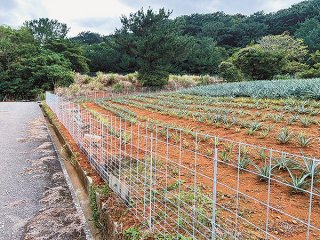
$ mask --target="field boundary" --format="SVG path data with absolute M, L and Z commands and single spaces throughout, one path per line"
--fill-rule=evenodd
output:
M 70 99 L 66 99 L 47 92 L 45 101 L 72 136 L 80 148 L 86 155 L 91 165 L 100 175 L 114 192 L 125 201 L 135 216 L 149 228 L 150 232 L 163 236 L 167 239 L 230 239 L 262 238 L 271 239 L 285 239 L 274 225 L 275 218 L 282 219 L 284 223 L 293 222 L 299 230 L 297 239 L 312 239 L 312 236 L 320 234 L 319 224 L 313 219 L 319 209 L 315 204 L 320 196 L 315 182 L 319 168 L 320 160 L 283 152 L 196 132 L 188 133 L 194 136 L 195 148 L 191 149 L 182 146 L 184 130 L 176 128 L 165 128 L 149 123 L 133 123 L 119 117 L 111 116 L 101 116 L 81 107 L 79 103 Z M 294 186 L 289 183 L 281 176 L 277 176 L 273 173 L 273 169 L 280 166 L 274 161 L 284 156 L 297 164 L 309 163 L 311 173 L 305 177 L 310 182 L 307 188 Z M 284 207 L 277 205 L 275 193 L 282 193 L 277 188 L 288 188 L 304 194 L 306 200 L 304 206 L 303 217 L 288 210 Z M 248 169 L 248 155 L 244 156 L 244 149 L 262 152 L 266 155 L 262 167 L 255 164 L 255 169 Z M 258 194 L 245 191 L 245 183 L 256 177 L 266 184 L 265 191 Z M 249 210 L 249 204 L 254 205 L 261 216 L 259 220 L 252 219 L 255 213 L 242 213 Z M 202 141 L 212 141 L 207 155 L 200 151 Z M 233 184 L 228 178 L 223 176 L 226 168 L 235 173 Z M 234 149 L 227 153 L 220 148 L 224 144 L 232 144 Z M 170 142 L 169 137 L 173 131 L 177 134 L 177 144 Z M 226 154 L 234 155 L 233 159 L 227 161 L 223 159 Z M 203 170 L 201 164 L 206 159 L 206 166 L 211 172 Z M 232 207 L 224 200 L 225 196 L 231 197 Z M 242 178 L 245 173 L 247 179 Z M 188 159 L 188 163 L 183 162 Z
M 109 192 L 107 197 L 99 191 L 98 187 L 93 180 L 77 161 L 71 161 L 77 154 L 70 146 L 63 133 L 59 129 L 58 124 L 55 120 L 50 114 L 51 110 L 46 104 L 41 106 L 44 114 L 47 118 L 48 122 L 52 128 L 53 134 L 55 134 L 58 142 L 63 146 L 63 150 L 65 155 L 72 166 L 77 176 L 76 176 L 86 192 L 87 195 L 92 194 L 95 196 L 94 199 L 89 199 L 90 201 L 87 205 L 94 204 L 97 206 L 96 213 L 94 214 L 99 214 L 99 219 L 92 219 L 94 208 L 93 210 L 91 206 L 91 213 L 90 218 L 85 218 L 86 221 L 92 221 L 93 226 L 99 224 L 99 227 L 95 226 L 92 227 L 96 229 L 90 229 L 94 232 L 87 233 L 90 234 L 87 239 L 97 239 L 95 238 L 104 239 L 120 239 L 122 232 L 121 226 L 117 225 L 114 221 L 108 209 L 110 206 L 103 202 L 107 199 L 105 198 L 118 197 Z M 81 206 L 77 202 L 78 206 L 82 212 Z M 64 173 L 68 175 L 66 168 Z M 78 198 L 75 195 L 74 198 Z M 58 155 L 61 153 L 57 153 Z M 69 184 L 73 184 L 71 182 Z M 59 160 L 63 161 L 62 159 Z

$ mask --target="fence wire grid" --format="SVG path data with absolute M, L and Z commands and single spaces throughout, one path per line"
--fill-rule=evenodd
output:
M 165 127 L 147 122 L 133 123 L 119 117 L 108 115 L 98 115 L 82 107 L 78 102 L 46 92 L 46 103 L 69 132 L 78 146 L 86 155 L 89 162 L 114 192 L 126 202 L 131 212 L 155 234 L 163 239 L 320 239 L 320 160 L 265 148 L 197 132 L 187 132 L 183 129 Z M 290 175 L 285 169 L 290 166 Z
M 96 101 L 100 99 L 104 99 L 110 97 L 116 97 L 132 95 L 143 94 L 156 94 L 172 92 L 176 92 L 180 90 L 187 89 L 183 87 L 177 87 L 173 89 L 167 89 L 160 87 L 145 87 L 135 88 L 135 87 L 130 89 L 126 88 L 121 90 L 115 90 L 111 89 L 98 91 L 87 91 L 75 93 L 70 92 L 54 93 L 57 95 L 66 99 L 72 99 L 76 98 L 83 101 L 89 100 L 93 100 Z

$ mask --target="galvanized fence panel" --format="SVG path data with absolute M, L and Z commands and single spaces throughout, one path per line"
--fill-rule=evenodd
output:
M 320 178 L 320 160 L 265 148 L 197 132 L 187 132 L 183 129 L 171 128 L 147 122 L 133 123 L 122 118 L 110 115 L 97 115 L 82 107 L 75 101 L 69 100 L 47 92 L 46 102 L 71 135 L 79 147 L 86 155 L 91 165 L 100 175 L 114 192 L 126 202 L 131 212 L 154 233 L 162 236 L 166 239 L 320 239 Z M 300 185 L 284 171 L 288 163 L 309 173 L 305 179 L 308 183 L 307 187 Z M 299 177 L 293 169 L 293 176 L 299 181 Z

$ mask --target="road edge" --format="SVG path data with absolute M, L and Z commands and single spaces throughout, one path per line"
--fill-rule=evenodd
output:
M 78 197 L 76 193 L 68 172 L 65 165 L 64 160 L 60 152 L 57 148 L 57 143 L 55 139 L 53 137 L 53 133 L 57 139 L 58 140 L 60 145 L 62 145 L 62 143 L 57 135 L 50 122 L 45 111 L 43 110 L 42 105 L 43 104 L 39 103 L 39 106 L 42 112 L 44 118 L 46 122 L 46 127 L 51 141 L 52 141 L 55 153 L 59 161 L 65 179 L 72 197 L 72 200 L 77 212 L 81 222 L 83 226 L 86 237 L 87 240 L 93 240 L 95 239 L 92 234 L 88 222 L 89 218 L 85 216 L 83 209 L 83 207 L 90 208 L 90 206 L 82 206 L 80 203 L 80 199 Z M 87 204 L 82 202 L 83 205 L 87 205 Z

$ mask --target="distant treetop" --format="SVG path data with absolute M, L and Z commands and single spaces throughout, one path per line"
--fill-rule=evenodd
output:
M 69 29 L 66 24 L 58 22 L 57 20 L 54 20 L 46 18 L 39 18 L 41 19 L 27 21 L 23 24 L 26 28 L 30 29 L 30 30 L 34 36 L 39 42 L 43 44 L 49 40 L 58 39 L 65 39 L 69 31 Z

